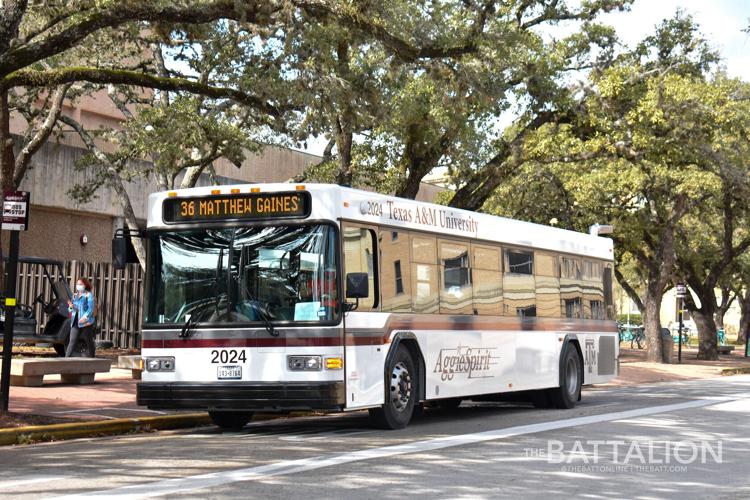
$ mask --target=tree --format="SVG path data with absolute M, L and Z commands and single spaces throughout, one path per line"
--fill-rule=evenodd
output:
M 694 318 L 699 331 L 699 359 L 717 359 L 717 317 L 722 317 L 731 302 L 730 279 L 738 260 L 750 247 L 750 234 L 746 229 L 750 216 L 750 205 L 747 201 L 750 190 L 749 170 L 745 162 L 749 152 L 747 138 L 750 122 L 750 108 L 747 103 L 750 88 L 747 84 L 718 75 L 714 80 L 695 84 L 705 114 L 699 118 L 708 122 L 711 131 L 701 148 L 702 156 L 695 163 L 704 171 L 710 173 L 711 177 L 707 184 L 710 188 L 707 199 L 697 207 L 681 222 L 677 240 L 678 270 L 698 298 L 698 304 L 689 296 L 686 303 Z M 717 303 L 716 291 L 723 288 L 721 302 Z
M 210 98 L 231 100 L 270 116 L 280 117 L 283 112 L 250 78 L 226 81 L 210 76 L 209 80 L 199 81 L 191 75 L 163 75 L 141 43 L 132 41 L 151 38 L 156 43 L 160 34 L 180 33 L 186 37 L 181 45 L 187 46 L 200 39 L 201 31 L 190 27 L 231 20 L 245 27 L 247 32 L 260 36 L 284 26 L 291 19 L 298 23 L 333 22 L 369 37 L 405 60 L 449 56 L 475 50 L 470 41 L 448 46 L 440 40 L 403 38 L 400 33 L 391 33 L 376 15 L 346 2 L 322 2 L 315 0 L 261 0 L 239 2 L 232 0 L 131 0 L 127 2 L 79 0 L 61 3 L 30 3 L 26 0 L 6 0 L 0 7 L 0 162 L 0 183 L 3 190 L 16 188 L 17 170 L 14 151 L 15 139 L 10 132 L 9 94 L 15 89 L 50 88 L 76 82 L 126 85 L 199 94 Z M 101 47 L 125 48 L 122 52 L 113 51 L 102 59 L 97 51 L 80 51 L 75 58 L 68 57 L 85 43 Z M 139 49 L 136 56 L 130 48 Z
M 623 288 L 641 307 L 649 346 L 648 360 L 661 362 L 660 321 L 659 314 L 664 293 L 674 282 L 676 262 L 676 234 L 684 217 L 711 197 L 717 187 L 715 174 L 704 164 L 706 144 L 712 144 L 714 130 L 712 123 L 714 108 L 704 105 L 706 86 L 703 76 L 716 57 L 698 35 L 697 28 L 689 17 L 679 14 L 666 22 L 633 51 L 622 54 L 615 65 L 591 73 L 580 89 L 581 96 L 571 109 L 575 114 L 570 123 L 549 124 L 539 129 L 526 140 L 516 157 L 520 170 L 509 185 L 496 191 L 488 207 L 523 201 L 525 217 L 546 222 L 555 218 L 570 229 L 585 230 L 588 225 L 604 221 L 615 226 L 614 238 L 618 264 L 626 260 L 636 262 L 638 271 L 627 276 L 618 269 L 616 275 Z M 537 191 L 540 182 L 547 184 L 544 190 Z

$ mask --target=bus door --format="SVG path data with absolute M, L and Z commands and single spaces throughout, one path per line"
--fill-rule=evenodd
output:
M 377 312 L 379 299 L 377 292 L 377 231 L 375 227 L 344 222 L 341 231 L 343 255 L 344 284 L 346 273 L 363 272 L 368 274 L 369 291 L 368 298 L 360 299 L 357 308 L 344 314 L 345 369 L 346 409 L 353 409 L 382 404 L 384 396 L 383 389 L 383 366 L 385 355 L 383 344 L 385 315 Z M 353 302 L 353 299 L 343 299 L 347 302 Z

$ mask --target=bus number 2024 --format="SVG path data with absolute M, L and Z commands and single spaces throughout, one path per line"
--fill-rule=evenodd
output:
M 215 364 L 238 363 L 238 362 L 245 363 L 247 362 L 246 354 L 244 350 L 239 350 L 231 349 L 229 350 L 223 349 L 219 350 L 211 350 L 211 363 Z

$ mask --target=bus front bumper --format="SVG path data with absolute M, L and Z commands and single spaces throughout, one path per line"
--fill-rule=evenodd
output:
M 231 410 L 263 410 L 270 411 L 342 409 L 345 403 L 344 382 L 226 382 L 222 383 L 178 382 L 142 382 L 137 385 L 137 404 L 153 409 Z

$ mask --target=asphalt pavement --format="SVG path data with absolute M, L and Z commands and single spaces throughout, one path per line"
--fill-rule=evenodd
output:
M 527 405 L 502 403 L 465 403 L 455 410 L 428 410 L 403 431 L 372 430 L 363 412 L 252 423 L 240 432 L 222 433 L 214 427 L 11 447 L 0 450 L 0 496 L 11 498 L 137 498 L 160 497 L 203 498 L 388 498 L 546 498 L 582 496 L 590 498 L 750 498 L 750 434 L 747 423 L 750 412 L 750 375 L 584 391 L 582 402 L 573 410 L 536 410 Z

